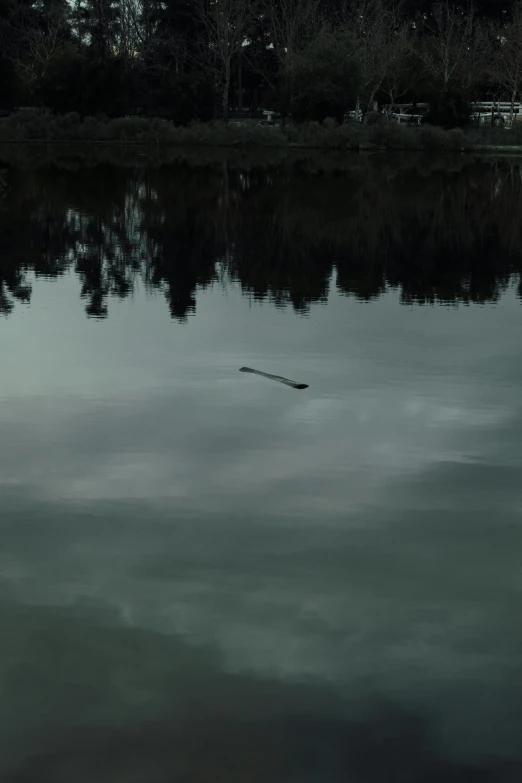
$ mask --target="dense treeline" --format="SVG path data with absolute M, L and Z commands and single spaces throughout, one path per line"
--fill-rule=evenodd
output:
M 510 284 L 520 285 L 522 266 L 522 224 L 519 219 L 522 196 L 522 167 L 518 164 L 456 161 L 456 165 L 429 163 L 394 164 L 391 159 L 352 161 L 349 169 L 314 174 L 314 161 L 267 167 L 216 163 L 190 167 L 182 163 L 166 166 L 112 166 L 100 163 L 87 167 L 72 155 L 61 166 L 25 161 L 26 168 L 7 166 L 0 173 L 0 313 L 8 314 L 17 303 L 30 300 L 33 274 L 51 278 L 75 271 L 88 316 L 107 316 L 110 298 L 129 296 L 138 282 L 165 295 L 172 317 L 182 321 L 196 309 L 197 290 L 224 277 L 239 282 L 245 294 L 305 312 L 312 303 L 325 300 L 335 270 L 339 292 L 365 301 L 397 288 L 404 303 L 463 303 L 495 301 Z
M 8 110 L 21 105 L 45 106 L 59 113 L 78 112 L 83 116 L 103 114 L 112 117 L 136 113 L 167 118 L 183 125 L 193 119 L 227 118 L 231 108 L 253 112 L 265 104 L 299 120 L 341 116 L 359 98 L 363 107 L 371 107 L 375 99 L 389 104 L 400 100 L 428 100 L 433 104 L 437 123 L 449 126 L 463 123 L 468 101 L 481 93 L 518 100 L 522 81 L 522 0 L 487 0 L 475 5 L 453 5 L 445 0 L 223 0 L 0 0 L 0 108 Z

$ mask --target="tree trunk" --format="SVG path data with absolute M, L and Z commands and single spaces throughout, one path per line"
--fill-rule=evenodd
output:
M 240 51 L 239 58 L 238 81 L 238 98 L 237 102 L 238 110 L 242 114 L 243 104 L 243 98 L 242 75 L 242 54 Z
M 386 112 L 386 120 L 387 124 L 390 124 L 391 120 L 391 116 L 394 110 L 395 102 L 396 98 L 394 93 L 391 89 L 388 96 L 390 99 L 390 105 L 387 107 Z
M 230 70 L 228 67 L 225 72 L 225 76 L 224 81 L 222 99 L 222 116 L 223 122 L 227 123 L 229 114 L 229 102 L 230 80 Z
M 517 91 L 515 89 L 512 93 L 511 99 L 510 112 L 510 127 L 512 128 L 514 125 L 514 105 L 516 98 Z
M 375 96 L 377 93 L 379 88 L 377 86 L 370 94 L 370 96 L 368 102 L 366 111 L 364 117 L 364 121 L 366 124 L 367 120 L 367 115 L 372 112 L 373 112 L 374 108 Z

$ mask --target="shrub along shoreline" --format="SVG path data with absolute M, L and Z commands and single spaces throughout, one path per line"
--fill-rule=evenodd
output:
M 74 143 L 132 145 L 167 145 L 221 147 L 268 147 L 277 148 L 368 151 L 418 151 L 479 152 L 495 151 L 522 153 L 522 126 L 507 130 L 502 128 L 460 129 L 445 130 L 431 125 L 415 126 L 351 123 L 337 126 L 332 123 L 309 122 L 298 125 L 274 126 L 213 122 L 194 122 L 186 126 L 175 126 L 169 121 L 157 118 L 127 117 L 111 119 L 88 117 L 83 119 L 76 113 L 57 115 L 29 110 L 22 110 L 0 120 L 0 143 Z

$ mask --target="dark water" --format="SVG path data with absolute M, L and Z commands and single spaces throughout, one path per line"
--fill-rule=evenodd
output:
M 113 165 L 69 153 L 53 163 L 44 153 L 4 151 L 0 177 L 0 422 L 0 778 L 11 783 L 139 783 L 396 783 L 480 781 L 510 783 L 522 780 L 522 312 L 520 280 L 522 257 L 522 163 L 358 158 L 319 164 L 305 160 L 261 166 L 242 158 L 163 165 L 128 154 Z M 238 371 L 243 364 L 309 384 L 302 392 Z

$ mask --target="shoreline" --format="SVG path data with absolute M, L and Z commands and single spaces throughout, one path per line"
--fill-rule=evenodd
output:
M 82 118 L 77 114 L 55 115 L 24 110 L 0 120 L 0 144 L 13 146 L 26 145 L 61 147 L 75 145 L 85 148 L 121 148 L 162 149 L 172 148 L 249 150 L 289 152 L 293 151 L 359 153 L 421 153 L 522 154 L 522 127 L 508 131 L 495 128 L 456 128 L 448 130 L 432 125 L 413 126 L 394 124 L 373 124 L 347 123 L 336 125 L 315 122 L 270 126 L 228 123 L 220 121 L 195 122 L 183 127 L 161 118 L 119 117 L 111 119 L 90 117 Z

